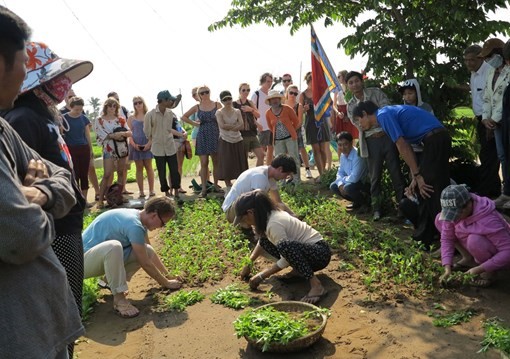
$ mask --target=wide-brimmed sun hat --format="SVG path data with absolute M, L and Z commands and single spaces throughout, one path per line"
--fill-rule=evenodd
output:
M 269 91 L 268 95 L 265 100 L 265 103 L 269 105 L 269 101 L 274 98 L 278 98 L 283 101 L 284 97 L 279 91 L 275 90 L 270 90 L 272 91 Z
M 51 50 L 44 43 L 34 42 L 29 42 L 26 46 L 28 60 L 26 65 L 27 69 L 27 73 L 20 90 L 20 94 L 27 92 L 61 75 L 65 75 L 71 80 L 73 84 L 89 75 L 93 69 L 93 65 L 90 61 L 61 58 Z

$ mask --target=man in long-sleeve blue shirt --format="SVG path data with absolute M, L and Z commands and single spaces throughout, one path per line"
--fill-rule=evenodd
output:
M 354 202 L 349 207 L 353 209 L 361 207 L 364 203 L 365 194 L 367 191 L 366 179 L 368 171 L 366 160 L 358 155 L 357 151 L 353 146 L 353 138 L 351 134 L 347 132 L 342 132 L 337 135 L 338 150 L 340 157 L 340 164 L 335 181 L 330 185 L 330 189 L 347 200 Z

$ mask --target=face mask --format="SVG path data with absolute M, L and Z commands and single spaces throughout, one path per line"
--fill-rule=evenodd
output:
M 496 68 L 500 67 L 503 63 L 503 59 L 501 55 L 497 54 L 495 54 L 489 59 L 485 61 L 491 66 L 495 68 Z

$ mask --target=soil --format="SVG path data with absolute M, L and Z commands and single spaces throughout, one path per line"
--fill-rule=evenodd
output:
M 183 312 L 163 312 L 159 310 L 154 294 L 163 292 L 156 283 L 142 269 L 133 277 L 129 284 L 130 291 L 129 298 L 140 311 L 140 316 L 130 319 L 122 319 L 113 312 L 111 293 L 106 290 L 102 291 L 103 296 L 86 326 L 86 334 L 79 341 L 75 351 L 79 359 L 92 358 L 110 358 L 114 359 L 133 358 L 187 358 L 191 359 L 226 358 L 332 358 L 409 359 L 426 358 L 441 359 L 500 358 L 500 354 L 493 350 L 485 354 L 477 354 L 484 334 L 482 320 L 496 315 L 510 324 L 510 283 L 507 278 L 509 273 L 501 273 L 494 285 L 485 289 L 467 287 L 454 290 L 446 290 L 434 297 L 415 297 L 404 287 L 377 294 L 369 293 L 361 280 L 360 273 L 355 271 L 342 272 L 338 271 L 341 254 L 334 254 L 330 265 L 318 275 L 328 292 L 319 305 L 332 309 L 323 337 L 314 345 L 301 353 L 285 354 L 262 353 L 248 345 L 244 338 L 236 338 L 232 323 L 241 312 L 212 303 L 207 297 L 217 289 L 239 280 L 230 276 L 217 283 L 207 283 L 199 290 L 207 296 L 205 300 L 188 308 Z M 308 286 L 306 282 L 287 284 L 273 277 L 263 283 L 255 294 L 263 302 L 286 300 L 299 300 L 308 292 Z M 441 303 L 448 310 L 476 309 L 478 314 L 467 323 L 449 328 L 439 328 L 432 325 L 432 319 L 426 313 L 433 309 L 434 303 Z M 183 186 L 188 192 L 183 199 L 195 199 L 187 187 L 192 178 L 183 178 Z M 154 230 L 151 234 L 151 242 L 156 248 L 160 247 L 158 232 Z M 137 184 L 129 184 L 128 188 L 137 197 Z M 403 236 L 409 236 L 410 230 L 401 232 Z

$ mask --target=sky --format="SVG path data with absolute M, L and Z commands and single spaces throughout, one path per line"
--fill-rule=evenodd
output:
M 277 77 L 289 72 L 293 77 L 294 83 L 304 87 L 302 80 L 306 72 L 310 70 L 310 28 L 304 28 L 291 36 L 289 27 L 270 28 L 264 25 L 254 25 L 247 28 L 226 28 L 211 33 L 207 29 L 208 25 L 223 18 L 230 7 L 230 0 L 169 0 L 165 1 L 149 0 L 44 0 L 0 0 L 1 4 L 5 5 L 25 20 L 33 30 L 32 40 L 44 42 L 61 57 L 89 60 L 94 63 L 94 71 L 90 75 L 73 86 L 76 94 L 86 99 L 92 96 L 105 100 L 107 93 L 113 90 L 118 92 L 122 104 L 131 109 L 133 96 L 142 95 L 150 109 L 156 105 L 156 96 L 159 91 L 167 89 L 173 94 L 183 93 L 183 110 L 187 111 L 195 103 L 191 96 L 191 88 L 205 84 L 211 88 L 211 99 L 217 99 L 221 90 L 229 90 L 237 96 L 239 83 L 248 82 L 253 92 L 258 87 L 260 75 L 268 71 Z M 315 30 L 336 72 L 345 69 L 361 70 L 367 62 L 360 57 L 350 60 L 336 45 L 345 34 L 345 29 L 338 25 L 324 28 L 321 23 L 316 23 Z M 181 113 L 180 105 L 175 112 Z
M 173 95 L 183 93 L 182 110 L 187 111 L 195 103 L 191 96 L 191 89 L 195 86 L 206 84 L 211 90 L 211 98 L 217 100 L 221 90 L 228 90 L 237 95 L 240 82 L 248 82 L 254 92 L 258 87 L 260 75 L 268 71 L 277 77 L 289 72 L 297 85 L 304 89 L 303 77 L 310 68 L 310 28 L 303 28 L 291 36 L 289 27 L 270 27 L 259 24 L 244 28 L 238 27 L 221 29 L 211 33 L 207 29 L 208 25 L 223 18 L 227 13 L 232 0 L 0 0 L 0 4 L 9 8 L 25 20 L 33 30 L 32 40 L 46 43 L 60 57 L 88 60 L 94 64 L 94 70 L 90 75 L 73 86 L 76 94 L 87 100 L 92 96 L 97 97 L 103 102 L 108 92 L 115 91 L 119 94 L 121 103 L 131 110 L 133 97 L 142 95 L 150 109 L 156 105 L 156 96 L 159 91 L 168 89 Z M 366 59 L 358 56 L 351 60 L 337 44 L 340 39 L 353 31 L 338 24 L 324 28 L 321 21 L 313 25 L 335 71 L 346 69 L 360 71 L 366 64 Z M 506 9 L 493 17 L 503 19 L 510 14 Z M 180 115 L 182 111 L 180 106 L 173 111 Z

